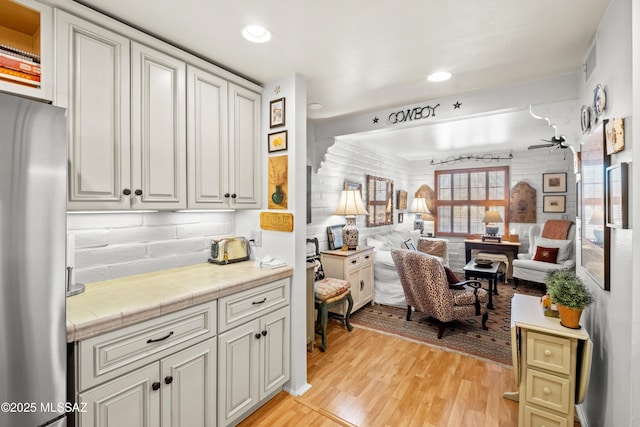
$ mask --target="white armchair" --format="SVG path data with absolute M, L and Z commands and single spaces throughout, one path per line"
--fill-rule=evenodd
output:
M 576 226 L 572 222 L 566 240 L 545 238 L 541 237 L 542 226 L 535 224 L 529 229 L 529 248 L 528 253 L 524 253 L 518 254 L 518 258 L 512 261 L 514 285 L 517 287 L 519 281 L 524 280 L 544 284 L 548 273 L 555 270 L 565 269 L 572 270 L 575 268 L 575 242 Z M 536 259 L 536 253 L 542 253 L 544 248 L 558 249 L 555 262 L 547 262 Z

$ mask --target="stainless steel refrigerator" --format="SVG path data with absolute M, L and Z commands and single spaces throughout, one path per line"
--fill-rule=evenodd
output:
M 66 122 L 64 109 L 18 97 L 0 93 L 0 427 L 65 426 L 66 376 L 66 312 L 65 289 L 66 221 Z

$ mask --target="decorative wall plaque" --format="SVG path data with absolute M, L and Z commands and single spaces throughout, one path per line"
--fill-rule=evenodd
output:
M 292 213 L 260 212 L 260 225 L 261 229 L 266 230 L 276 231 L 291 232 L 293 231 L 293 215 Z
M 510 207 L 509 218 L 510 222 L 519 223 L 536 223 L 536 189 L 525 182 L 519 182 L 511 189 L 510 196 Z

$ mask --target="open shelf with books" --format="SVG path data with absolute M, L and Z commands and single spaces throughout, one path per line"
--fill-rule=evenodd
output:
M 35 98 L 52 100 L 52 58 L 53 52 L 52 11 L 50 7 L 33 0 L 0 0 L 0 91 L 10 92 Z

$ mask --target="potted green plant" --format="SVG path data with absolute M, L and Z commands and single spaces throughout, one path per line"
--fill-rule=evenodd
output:
M 594 301 L 593 296 L 581 279 L 573 271 L 567 270 L 556 270 L 548 274 L 546 278 L 546 282 L 547 291 L 553 303 L 555 303 L 559 313 L 561 324 L 566 327 L 575 329 L 579 328 L 579 321 L 583 309 Z

